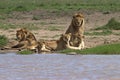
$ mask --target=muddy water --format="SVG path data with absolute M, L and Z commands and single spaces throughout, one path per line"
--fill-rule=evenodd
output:
M 118 55 L 80 55 L 74 55 L 56 54 L 42 54 L 24 55 L 19 55 L 13 54 L 9 53 L 11 54 L 0 54 L 0 80 L 120 80 L 120 56 Z

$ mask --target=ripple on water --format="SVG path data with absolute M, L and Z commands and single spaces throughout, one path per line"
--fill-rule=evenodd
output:
M 56 54 L 41 54 L 25 55 L 7 54 L 0 54 L 0 80 L 120 80 L 120 76 L 119 78 L 120 72 L 120 64 L 119 59 L 120 61 L 120 56 L 118 55 L 74 55 Z

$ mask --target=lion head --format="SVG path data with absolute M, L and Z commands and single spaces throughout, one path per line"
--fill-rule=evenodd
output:
M 19 41 L 23 41 L 27 39 L 31 39 L 36 40 L 35 36 L 30 32 L 24 28 L 22 28 L 18 30 L 17 29 L 16 36 Z
M 22 41 L 26 38 L 25 34 L 26 36 L 26 32 L 24 28 L 21 29 L 16 31 L 16 34 L 17 40 Z
M 84 21 L 83 22 L 84 17 L 83 14 L 79 13 L 77 13 L 73 15 L 72 23 L 71 24 L 75 27 L 73 28 L 77 28 L 81 27 Z

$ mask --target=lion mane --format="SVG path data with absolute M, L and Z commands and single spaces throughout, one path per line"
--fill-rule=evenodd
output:
M 16 31 L 16 36 L 18 41 L 23 41 L 27 39 L 31 39 L 36 40 L 36 39 L 33 33 L 32 33 L 26 29 L 24 28 L 22 28 Z

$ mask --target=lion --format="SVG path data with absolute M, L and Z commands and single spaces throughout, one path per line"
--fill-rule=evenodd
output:
M 74 34 L 78 34 L 82 36 L 84 36 L 84 23 L 85 23 L 83 14 L 79 13 L 78 13 L 74 15 L 73 14 L 73 18 L 69 27 L 66 31 L 65 34 L 70 34 L 68 33 Z M 70 43 L 71 47 L 72 46 L 78 47 L 79 42 L 78 44 L 79 40 L 78 42 L 76 38 L 71 38 Z
M 39 51 L 40 50 L 41 53 L 43 51 L 44 52 L 57 51 L 66 49 L 67 48 L 66 44 L 67 46 L 67 41 L 68 41 L 66 37 L 69 35 L 66 34 L 62 34 L 59 40 L 46 40 L 42 42 L 41 40 L 40 45 L 41 46 L 43 47 L 40 47 Z
M 27 30 L 23 28 L 18 30 L 17 29 L 16 35 L 18 42 L 18 43 L 12 46 L 8 47 L 5 46 L 3 49 L 3 50 L 6 49 L 12 49 L 19 50 L 26 49 L 38 51 L 39 44 L 35 37 L 32 33 Z
M 39 52 L 46 52 L 57 51 L 67 49 L 73 49 L 80 50 L 84 48 L 84 40 L 83 42 L 84 36 L 79 35 L 75 34 L 68 33 L 70 34 L 62 34 L 59 40 L 50 40 L 40 41 L 40 44 L 38 44 L 42 47 L 39 48 Z M 73 36 L 77 38 L 78 38 L 79 43 L 78 46 L 78 47 L 71 46 L 70 44 L 70 40 Z

